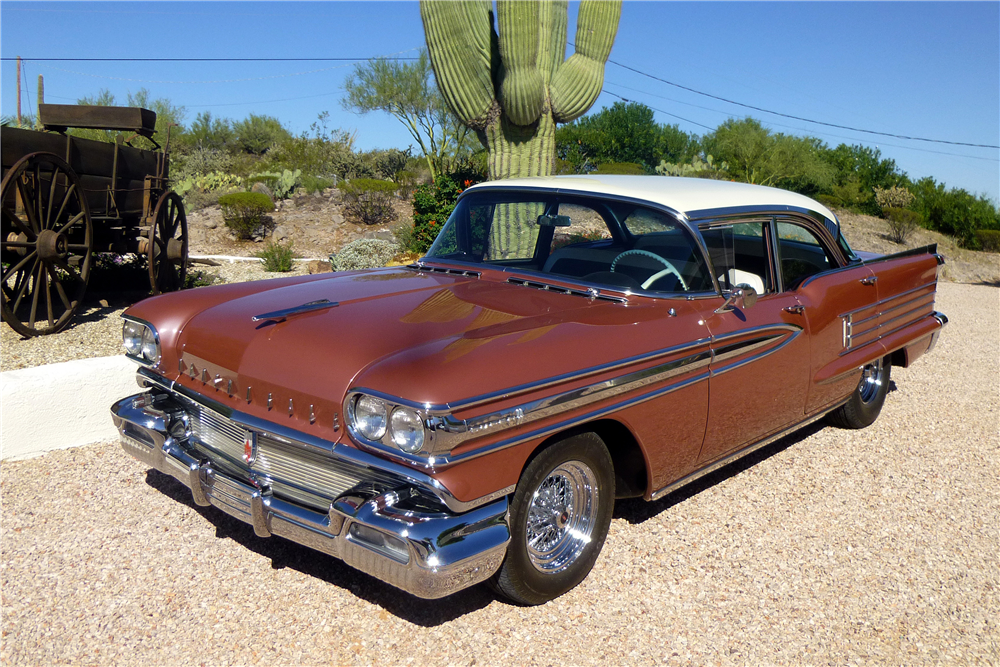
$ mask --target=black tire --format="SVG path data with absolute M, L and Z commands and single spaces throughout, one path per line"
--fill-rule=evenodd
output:
M 543 450 L 527 466 L 521 476 L 512 500 L 509 516 L 511 539 L 503 565 L 490 581 L 491 588 L 518 604 L 537 605 L 550 601 L 575 587 L 589 574 L 605 542 L 613 511 L 615 495 L 615 481 L 613 463 L 605 444 L 597 434 L 587 432 L 571 436 Z
M 838 427 L 848 429 L 862 429 L 875 422 L 880 413 L 889 389 L 891 372 L 891 362 L 888 356 L 865 366 L 858 386 L 846 403 L 828 415 L 828 421 Z

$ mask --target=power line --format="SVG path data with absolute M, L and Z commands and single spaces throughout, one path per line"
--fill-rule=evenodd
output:
M 609 59 L 608 62 L 627 70 L 666 84 L 692 93 L 738 106 L 761 112 L 804 122 L 840 129 L 899 139 L 935 143 L 982 148 L 1000 149 L 1000 145 L 981 144 L 934 139 L 882 132 L 820 121 L 766 109 L 697 90 L 647 73 L 627 65 Z
M 880 146 L 891 147 L 920 152 L 993 162 L 1000 162 L 1000 158 L 977 156 L 888 143 L 879 141 Z M 612 85 L 646 95 L 728 116 L 733 116 L 730 112 L 710 108 L 651 93 L 643 90 L 622 85 L 616 82 L 606 81 L 606 85 Z M 787 128 L 801 132 L 811 132 L 817 135 L 858 142 L 857 138 L 801 128 L 772 121 L 767 121 L 768 125 Z M 714 129 L 655 108 L 649 107 L 654 110 L 709 129 Z M 605 89 L 603 92 L 623 100 L 629 101 Z M 740 118 L 747 118 L 747 115 Z
M 679 116 L 653 107 L 648 107 L 653 110 L 683 121 L 706 129 L 710 131 L 714 129 L 708 126 Z M 603 93 L 617 98 L 625 102 L 633 102 L 633 101 L 606 90 L 602 90 Z
M 295 58 L 38 58 L 22 57 L 21 61 L 48 62 L 353 62 L 371 60 L 379 57 L 365 56 L 367 57 L 317 57 Z M 416 57 L 398 57 L 390 59 L 411 61 L 420 59 Z M 17 57 L 1 57 L 0 61 L 15 61 Z

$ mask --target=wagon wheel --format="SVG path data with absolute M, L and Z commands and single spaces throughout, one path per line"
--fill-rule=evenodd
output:
M 83 300 L 90 274 L 93 245 L 93 227 L 85 196 L 78 177 L 65 161 L 53 154 L 38 152 L 26 155 L 11 167 L 0 184 L 0 200 L 2 204 L 2 222 L 0 226 L 0 262 L 2 266 L 2 318 L 17 332 L 25 336 L 47 335 L 61 331 L 69 324 Z
M 145 246 L 151 286 L 154 294 L 181 289 L 184 285 L 188 259 L 188 246 L 187 223 L 183 203 L 179 195 L 171 191 L 160 197 L 153 214 L 153 220 Z

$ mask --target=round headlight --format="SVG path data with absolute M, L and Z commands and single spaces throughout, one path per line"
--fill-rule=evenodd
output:
M 142 357 L 154 365 L 158 364 L 160 359 L 160 350 L 154 333 L 151 328 L 145 327 L 142 333 Z
M 424 432 L 422 421 L 419 415 L 413 410 L 398 406 L 392 413 L 390 421 L 390 430 L 393 441 L 399 449 L 407 453 L 414 453 L 420 450 L 423 444 Z
M 123 328 L 123 344 L 128 354 L 134 356 L 139 356 L 142 348 L 142 333 L 147 328 L 138 323 L 130 321 L 125 321 Z
M 369 396 L 362 396 L 357 399 L 354 410 L 354 426 L 362 436 L 370 440 L 380 440 L 386 432 L 387 422 L 387 413 L 385 403 L 377 398 Z

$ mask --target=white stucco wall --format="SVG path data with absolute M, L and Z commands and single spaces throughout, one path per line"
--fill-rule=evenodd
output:
M 121 355 L 110 357 L 95 358 L 48 365 L 0 373 L 0 458 L 5 460 L 27 458 L 49 451 L 117 439 L 117 431 L 113 425 L 109 408 L 116 400 L 140 391 L 135 380 L 136 365 Z

